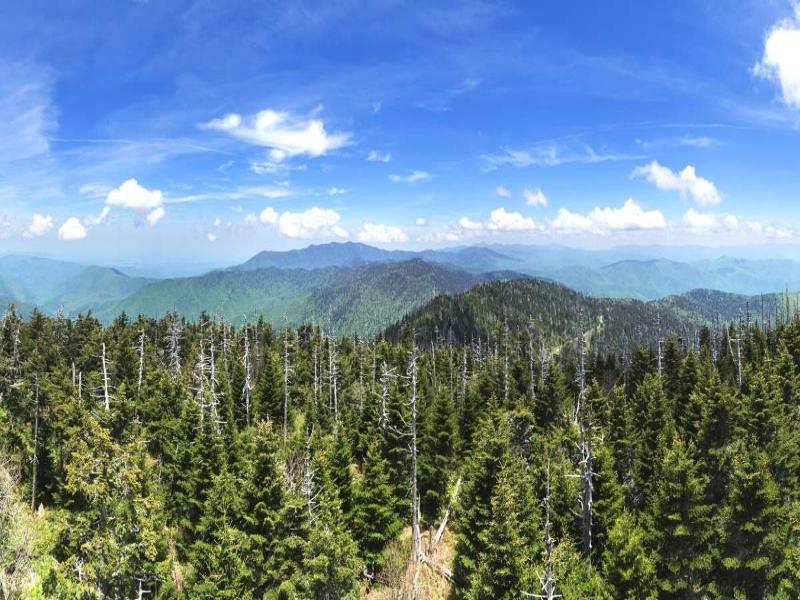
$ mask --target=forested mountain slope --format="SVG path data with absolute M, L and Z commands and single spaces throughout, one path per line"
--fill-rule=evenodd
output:
M 554 269 L 543 269 L 535 272 L 558 281 L 574 289 L 597 296 L 628 297 L 646 300 L 651 300 L 670 295 L 680 294 L 695 288 L 713 289 L 747 295 L 757 295 L 761 293 L 776 293 L 787 287 L 792 290 L 800 289 L 800 263 L 792 260 L 753 260 L 722 257 L 715 259 L 691 262 L 680 262 L 666 259 L 626 260 L 598 267 L 587 266 L 580 264 Z M 531 269 L 519 268 L 522 272 L 530 273 Z
M 630 347 L 630 361 L 583 351 L 578 330 L 570 343 L 578 360 L 563 364 L 505 336 L 494 351 L 443 344 L 421 350 L 409 338 L 397 344 L 331 337 L 310 326 L 275 330 L 263 321 L 241 328 L 205 318 L 191 324 L 174 318 L 117 320 L 105 329 L 95 318 L 48 318 L 37 312 L 26 322 L 12 311 L 0 322 L 0 583 L 3 598 L 278 598 L 331 599 L 384 598 L 516 599 L 549 592 L 566 600 L 634 598 L 797 598 L 800 592 L 800 321 L 726 330 L 718 341 L 701 329 L 698 349 L 666 341 L 660 363 L 651 350 Z M 729 353 L 728 337 L 739 340 L 741 352 Z
M 481 283 L 459 294 L 439 296 L 426 305 L 413 311 L 385 331 L 387 338 L 396 341 L 402 339 L 406 332 L 413 329 L 420 344 L 429 345 L 436 339 L 458 344 L 491 339 L 496 343 L 504 336 L 506 328 L 511 335 L 526 337 L 532 335 L 552 349 L 558 349 L 575 335 L 581 318 L 591 347 L 599 352 L 616 353 L 634 343 L 650 346 L 670 333 L 685 340 L 693 340 L 702 320 L 697 314 L 687 311 L 678 312 L 669 305 L 651 304 L 634 300 L 598 298 L 587 296 L 556 283 L 533 278 Z
M 751 296 L 706 289 L 697 289 L 677 295 L 668 296 L 653 303 L 666 310 L 674 310 L 680 314 L 697 315 L 708 321 L 719 319 L 723 321 L 748 321 L 759 323 L 765 320 L 788 320 L 800 306 L 800 294 L 791 292 L 763 294 Z
M 368 264 L 357 267 L 328 267 L 321 269 L 286 269 L 270 268 L 236 271 L 215 271 L 196 277 L 161 280 L 145 286 L 123 301 L 107 304 L 96 312 L 105 321 L 111 321 L 122 312 L 132 315 L 162 316 L 172 311 L 191 319 L 197 319 L 203 311 L 222 316 L 230 322 L 242 323 L 246 320 L 255 321 L 262 317 L 270 322 L 297 324 L 309 321 L 331 323 L 335 331 L 348 334 L 371 335 L 380 331 L 400 316 L 442 292 L 459 292 L 485 279 L 512 276 L 504 273 L 478 275 L 415 259 L 410 261 Z

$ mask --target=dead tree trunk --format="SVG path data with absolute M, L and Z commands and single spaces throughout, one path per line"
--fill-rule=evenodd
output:
M 523 597 L 535 598 L 539 600 L 554 600 L 561 597 L 556 591 L 555 581 L 553 571 L 553 563 L 552 556 L 555 541 L 551 532 L 552 526 L 550 518 L 551 484 L 550 466 L 549 461 L 546 470 L 546 494 L 544 499 L 545 511 L 545 522 L 544 526 L 546 550 L 546 556 L 545 571 L 539 576 L 542 592 L 541 594 L 535 594 L 526 592 L 522 592 Z
M 412 559 L 414 563 L 414 575 L 412 591 L 412 600 L 416 600 L 418 596 L 418 587 L 419 571 L 422 555 L 420 531 L 420 521 L 419 498 L 417 475 L 417 376 L 417 349 L 413 339 L 408 372 L 411 384 L 411 394 L 409 400 L 410 417 L 409 428 L 411 459 L 411 471 L 410 476 L 412 519 Z
M 40 413 L 39 394 L 39 377 L 37 373 L 35 377 L 34 425 L 34 441 L 32 467 L 31 500 L 31 511 L 35 511 L 37 492 L 37 482 L 39 458 L 38 459 L 39 436 L 39 417 Z
M 284 400 L 283 405 L 283 421 L 282 440 L 285 447 L 288 432 L 288 421 L 289 399 L 290 372 L 289 351 L 290 347 L 288 326 L 284 331 L 284 353 L 283 368 L 284 372 L 283 383 Z
M 101 358 L 103 378 L 103 385 L 104 407 L 106 412 L 110 411 L 110 394 L 109 387 L 108 366 L 109 362 L 106 353 L 106 346 L 104 342 L 102 344 L 102 353 Z
M 243 365 L 245 372 L 245 379 L 242 391 L 242 398 L 244 403 L 245 413 L 245 421 L 247 426 L 250 427 L 251 417 L 251 392 L 253 388 L 251 376 L 250 357 L 249 337 L 246 326 L 245 328 L 244 333 L 244 346 Z
M 591 409 L 586 412 L 585 405 L 585 342 L 582 319 L 581 317 L 579 326 L 578 341 L 579 368 L 578 375 L 578 403 L 577 418 L 579 430 L 579 448 L 581 456 L 581 484 L 582 534 L 583 551 L 590 558 L 592 547 L 592 520 L 593 498 L 592 445 L 591 428 Z M 588 411 L 588 420 L 586 415 Z
M 138 396 L 141 392 L 141 388 L 143 380 L 144 366 L 145 337 L 144 329 L 141 329 L 139 335 L 138 341 L 139 359 L 138 377 L 137 392 Z
M 170 323 L 168 334 L 169 363 L 171 376 L 173 381 L 178 381 L 181 372 L 180 353 L 180 326 L 178 320 L 177 314 L 173 313 Z

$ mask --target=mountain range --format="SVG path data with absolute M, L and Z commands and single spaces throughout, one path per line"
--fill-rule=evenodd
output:
M 22 312 L 34 307 L 51 314 L 60 309 L 70 316 L 90 311 L 105 323 L 122 313 L 159 317 L 170 311 L 195 319 L 204 311 L 237 323 L 262 317 L 274 323 L 321 322 L 344 334 L 375 335 L 403 318 L 415 318 L 418 331 L 433 327 L 458 337 L 470 337 L 501 317 L 473 316 L 469 326 L 460 324 L 479 302 L 496 309 L 499 305 L 514 306 L 521 316 L 536 314 L 545 329 L 564 330 L 562 311 L 581 305 L 587 319 L 603 319 L 606 324 L 622 306 L 628 315 L 636 313 L 642 335 L 650 336 L 649 323 L 658 315 L 661 320 L 679 319 L 671 325 L 686 330 L 717 317 L 734 320 L 750 306 L 754 313 L 761 311 L 762 295 L 766 314 L 786 311 L 784 289 L 800 289 L 800 263 L 787 259 L 751 259 L 709 255 L 707 251 L 693 253 L 701 260 L 681 261 L 658 256 L 660 249 L 625 247 L 596 251 L 548 246 L 479 246 L 414 252 L 386 250 L 358 243 L 331 243 L 282 252 L 263 251 L 243 263 L 193 276 L 156 279 L 131 276 L 119 269 L 18 255 L 0 257 L 0 303 L 15 303 Z M 443 320 L 431 317 L 437 312 L 446 316 Z

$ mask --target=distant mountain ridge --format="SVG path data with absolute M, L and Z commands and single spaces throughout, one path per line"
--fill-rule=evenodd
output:
M 123 311 L 131 315 L 163 316 L 166 312 L 175 311 L 188 318 L 196 318 L 203 312 L 224 316 L 227 320 L 238 323 L 263 317 L 271 322 L 297 324 L 308 321 L 331 323 L 339 333 L 369 335 L 377 333 L 413 308 L 422 304 L 439 293 L 459 292 L 483 280 L 520 276 L 512 273 L 489 273 L 479 275 L 416 258 L 411 260 L 374 263 L 357 266 L 331 266 L 315 269 L 283 269 L 272 267 L 253 269 L 215 271 L 195 277 L 160 280 L 147 284 L 125 299 L 101 307 L 96 315 L 107 321 Z
M 300 250 L 261 252 L 241 264 L 195 276 L 154 279 L 128 276 L 120 270 L 27 256 L 0 256 L 0 303 L 14 303 L 28 313 L 34 306 L 51 314 L 61 308 L 69 317 L 90 311 L 107 323 L 121 312 L 159 316 L 172 310 L 194 319 L 203 311 L 237 322 L 262 318 L 275 322 L 330 321 L 341 333 L 376 334 L 440 294 L 456 294 L 483 282 L 534 277 L 597 298 L 628 298 L 646 302 L 658 300 L 660 308 L 692 321 L 713 319 L 718 313 L 724 321 L 745 310 L 741 306 L 764 290 L 767 310 L 784 309 L 777 294 L 786 288 L 800 291 L 800 263 L 787 259 L 748 259 L 712 256 L 710 251 L 696 252 L 700 260 L 685 262 L 658 256 L 659 248 L 643 248 L 638 256 L 635 246 L 595 251 L 554 246 L 469 246 L 436 250 L 386 250 L 355 242 L 311 245 Z M 721 290 L 717 292 L 694 292 L 697 288 Z M 556 294 L 554 302 L 568 301 Z

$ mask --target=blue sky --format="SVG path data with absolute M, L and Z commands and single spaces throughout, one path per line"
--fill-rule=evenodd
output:
M 577 245 L 796 243 L 800 232 L 800 8 L 788 1 L 647 3 L 611 1 L 599 3 L 334 1 L 316 2 L 18 2 L 0 21 L 0 249 L 98 262 L 227 263 L 265 249 L 284 249 L 335 239 L 406 248 L 512 242 Z

